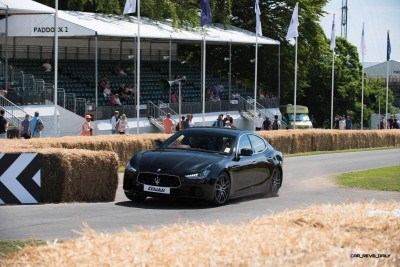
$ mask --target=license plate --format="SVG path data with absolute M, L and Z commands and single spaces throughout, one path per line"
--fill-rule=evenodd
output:
M 164 194 L 170 194 L 170 188 L 168 187 L 163 187 L 148 185 L 145 184 L 144 187 L 144 191 L 149 192 L 159 193 Z

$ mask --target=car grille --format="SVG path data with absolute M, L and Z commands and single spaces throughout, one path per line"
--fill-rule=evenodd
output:
M 162 174 L 148 173 L 140 173 L 137 178 L 138 182 L 138 183 L 143 184 L 156 186 L 167 187 L 178 187 L 182 184 L 178 176 L 166 175 Z

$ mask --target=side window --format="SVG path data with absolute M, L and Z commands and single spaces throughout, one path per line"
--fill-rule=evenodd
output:
M 252 149 L 251 144 L 247 136 L 248 135 L 244 135 L 240 137 L 238 147 L 238 153 L 240 153 L 241 149 L 245 148 L 250 149 Z
M 249 138 L 253 147 L 253 152 L 255 153 L 259 153 L 265 150 L 266 149 L 266 145 L 264 141 L 264 140 L 259 137 L 255 135 L 249 135 Z

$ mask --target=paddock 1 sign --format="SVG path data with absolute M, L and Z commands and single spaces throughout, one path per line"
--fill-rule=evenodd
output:
M 54 27 L 34 27 L 33 30 L 34 33 L 54 33 Z M 58 29 L 58 33 L 67 33 L 68 31 L 68 27 L 57 27 Z

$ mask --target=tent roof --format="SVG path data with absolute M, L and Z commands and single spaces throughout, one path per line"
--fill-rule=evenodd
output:
M 82 36 L 93 36 L 97 34 L 99 36 L 122 37 L 134 37 L 138 36 L 137 17 L 118 15 L 111 15 L 73 11 L 58 11 L 58 18 L 59 36 L 67 37 Z M 182 41 L 203 41 L 203 33 L 205 33 L 206 42 L 219 43 L 255 44 L 256 38 L 255 33 L 230 25 L 225 26 L 221 24 L 209 24 L 203 28 L 179 29 L 173 28 L 169 22 L 160 22 L 145 18 L 141 18 L 140 31 L 141 38 L 152 39 Z M 46 36 L 50 37 L 55 35 L 51 30 L 54 25 L 54 15 L 35 15 L 25 16 L 15 15 L 9 17 L 9 36 L 27 36 L 31 37 L 36 36 Z M 259 44 L 279 45 L 279 41 L 274 40 L 267 37 L 262 36 L 257 39 Z M 5 19 L 0 21 L 0 29 L 4 32 Z
M 8 10 L 8 14 L 54 14 L 55 10 L 54 9 L 47 6 L 31 0 L 0 0 L 0 14 L 2 15 L 6 14 L 7 9 Z

